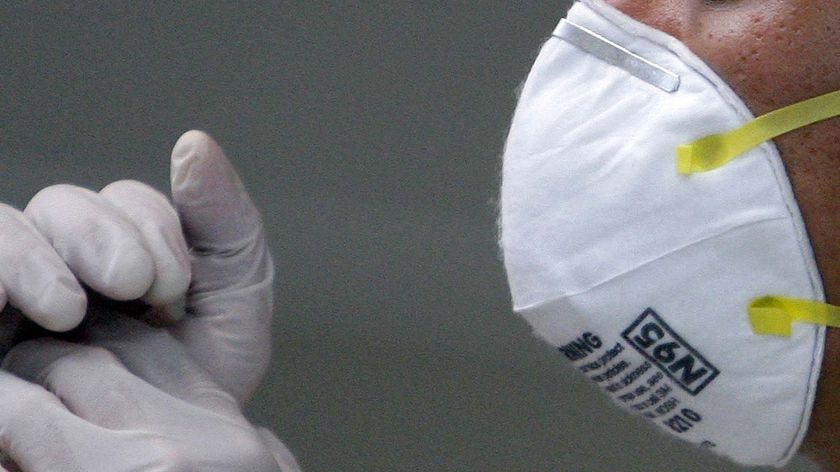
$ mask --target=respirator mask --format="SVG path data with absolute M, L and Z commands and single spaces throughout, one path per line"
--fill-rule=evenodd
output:
M 677 39 L 630 18 L 599 0 L 577 2 L 543 47 L 522 90 L 504 153 L 500 224 L 502 247 L 515 311 L 624 409 L 646 418 L 673 435 L 748 465 L 784 465 L 796 452 L 807 430 L 823 354 L 825 326 L 838 323 L 838 308 L 826 305 L 812 249 L 781 159 L 771 139 L 783 133 L 840 114 L 840 90 L 755 118 L 728 85 Z

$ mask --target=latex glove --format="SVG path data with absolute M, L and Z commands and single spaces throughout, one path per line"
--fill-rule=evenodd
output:
M 0 203 L 0 309 L 6 302 L 6 298 L 34 321 L 50 331 L 65 331 L 77 326 L 85 314 L 86 298 L 81 282 L 107 297 L 116 300 L 142 299 L 153 305 L 163 305 L 175 301 L 186 291 L 190 278 L 187 248 L 181 233 L 177 215 L 162 195 L 142 183 L 125 181 L 111 185 L 98 194 L 89 190 L 68 185 L 55 185 L 42 190 L 32 199 L 23 213 Z M 127 209 L 139 196 L 145 201 L 143 206 Z
M 6 310 L 0 318 L 0 357 L 25 334 L 27 326 L 22 321 L 21 312 L 48 330 L 60 332 L 74 328 L 82 319 L 88 305 L 83 283 L 107 297 L 118 300 L 142 299 L 153 306 L 165 305 L 179 299 L 187 289 L 190 279 L 189 255 L 176 212 L 161 194 L 138 182 L 123 181 L 108 186 L 99 193 L 68 185 L 56 185 L 42 190 L 28 204 L 24 213 L 0 203 L 0 310 L 8 301 L 21 311 Z
M 161 194 L 139 182 L 123 181 L 111 184 L 98 194 L 77 187 L 62 185 L 47 188 L 34 197 L 22 215 L 7 207 L 6 211 L 28 231 L 21 234 L 20 243 L 34 245 L 53 257 L 54 264 L 32 268 L 40 277 L 59 279 L 76 288 L 73 274 L 84 283 L 110 298 L 120 300 L 142 297 L 147 303 L 162 305 L 176 298 L 186 287 L 191 265 L 196 276 L 187 296 L 187 316 L 169 329 L 183 341 L 186 354 L 203 366 L 240 402 L 244 402 L 257 386 L 269 361 L 273 269 L 259 216 L 235 173 L 219 147 L 204 133 L 193 131 L 182 136 L 172 152 L 172 195 L 184 222 L 189 241 L 191 264 L 177 214 Z M 279 464 L 295 465 L 291 454 L 268 430 L 260 430 L 260 435 Z M 44 319 L 67 319 L 66 303 L 56 302 Z M 147 376 L 178 375 L 179 369 L 142 372 Z M 150 343 L 144 348 L 150 351 L 159 350 Z M 16 254 L 20 249 L 6 250 L 7 254 Z M 147 267 L 149 259 L 153 261 L 151 274 Z M 101 307 L 94 303 L 89 309 L 95 311 Z M 78 311 L 84 312 L 84 298 Z M 13 318 L 5 315 L 0 322 Z
M 206 372 L 192 362 L 182 346 L 165 331 L 125 317 L 109 313 L 83 331 L 82 338 L 92 344 L 87 346 L 52 339 L 27 341 L 15 347 L 4 359 L 3 368 L 9 372 L 0 372 L 0 448 L 7 452 L 23 472 L 77 471 L 81 472 L 178 471 L 227 472 L 231 471 L 290 472 L 299 470 L 293 462 L 280 463 L 265 444 L 261 436 L 242 415 L 235 399 L 214 382 Z
M 152 305 L 161 306 L 176 300 L 186 289 L 192 271 L 192 283 L 186 295 L 186 315 L 169 329 L 183 343 L 190 355 L 242 404 L 252 395 L 266 371 L 270 357 L 273 267 L 259 214 L 221 148 L 202 131 L 185 132 L 173 148 L 171 164 L 171 189 L 177 215 L 162 194 L 139 182 L 119 181 L 97 193 L 69 185 L 58 185 L 46 188 L 33 197 L 22 214 L 7 206 L 0 206 L 0 308 L 8 295 L 9 301 L 37 323 L 53 331 L 65 331 L 77 325 L 85 313 L 86 300 L 79 281 L 112 300 L 142 299 Z M 5 316 L 0 323 L 0 348 L 15 329 Z M 172 320 L 181 318 L 177 312 L 157 310 Z
M 172 152 L 171 171 L 171 192 L 191 251 L 193 281 L 188 292 L 186 304 L 187 316 L 172 328 L 172 332 L 185 346 L 196 361 L 213 375 L 216 380 L 242 404 L 252 396 L 266 371 L 270 360 L 274 268 L 266 241 L 261 217 L 245 190 L 239 178 L 220 147 L 205 132 L 189 131 L 178 140 Z

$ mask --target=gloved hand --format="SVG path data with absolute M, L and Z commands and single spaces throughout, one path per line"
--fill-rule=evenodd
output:
M 69 185 L 53 185 L 36 194 L 22 213 L 0 204 L 0 309 L 6 300 L 43 327 L 53 331 L 66 331 L 77 325 L 84 316 L 87 301 L 79 281 L 113 301 L 141 298 L 152 306 L 162 306 L 180 298 L 192 278 L 186 301 L 186 316 L 164 310 L 155 311 L 161 317 L 180 320 L 170 328 L 196 362 L 209 371 L 217 381 L 242 404 L 253 394 L 267 367 L 270 356 L 273 266 L 266 243 L 260 216 L 222 150 L 208 135 L 193 130 L 180 137 L 172 152 L 171 171 L 172 196 L 178 214 L 157 191 L 136 181 L 119 181 L 97 193 Z M 0 321 L 0 348 L 13 343 L 16 330 L 9 316 Z
M 141 298 L 153 306 L 162 306 L 180 297 L 187 285 L 191 272 L 195 275 L 186 300 L 187 317 L 163 310 L 155 310 L 160 318 L 179 321 L 168 329 L 182 342 L 185 355 L 204 368 L 241 404 L 250 397 L 266 369 L 269 358 L 273 269 L 259 216 L 239 180 L 220 148 L 206 134 L 194 130 L 181 137 L 172 152 L 172 192 L 189 241 L 189 255 L 177 214 L 162 195 L 139 182 L 123 181 L 111 184 L 98 194 L 81 188 L 64 185 L 49 187 L 34 197 L 23 214 L 7 206 L 0 206 L 0 308 L 8 293 L 10 302 L 44 327 L 60 332 L 76 326 L 86 311 L 86 298 L 78 280 L 114 301 Z M 19 336 L 15 317 L 6 311 L 0 319 L 0 350 Z M 295 464 L 290 452 L 269 432 L 261 429 L 260 434 L 280 464 Z M 177 375 L 177 364 L 173 369 L 145 370 L 140 377 Z M 33 412 L 40 410 L 33 400 Z
M 293 461 L 271 452 L 258 431 L 243 417 L 235 399 L 212 380 L 206 372 L 191 361 L 183 346 L 164 330 L 150 327 L 142 322 L 110 312 L 83 327 L 81 338 L 88 346 L 51 339 L 30 340 L 17 345 L 4 359 L 0 380 L 0 448 L 7 452 L 23 472 L 74 471 L 86 472 L 175 471 L 228 472 L 233 471 L 273 472 L 293 472 L 299 470 Z

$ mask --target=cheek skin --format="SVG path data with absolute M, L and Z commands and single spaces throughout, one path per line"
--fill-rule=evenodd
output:
M 840 84 L 840 49 L 835 35 L 840 24 L 840 11 L 835 0 L 792 0 L 758 1 L 734 1 L 730 7 L 699 7 L 691 25 L 686 25 L 682 40 L 723 77 L 745 101 L 755 114 L 759 115 L 799 101 L 836 90 Z
M 606 0 L 610 4 L 634 18 L 678 38 L 725 79 L 757 115 L 809 98 L 838 89 L 840 85 L 840 43 L 836 40 L 840 30 L 840 10 L 835 0 Z

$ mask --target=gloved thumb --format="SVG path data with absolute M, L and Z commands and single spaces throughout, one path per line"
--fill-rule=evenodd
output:
M 198 363 L 208 370 L 222 386 L 242 403 L 252 395 L 265 372 L 270 356 L 273 266 L 266 242 L 261 218 L 234 169 L 217 143 L 205 133 L 193 130 L 184 134 L 173 147 L 171 165 L 171 186 L 173 201 L 182 223 L 187 243 L 191 250 L 193 279 L 187 297 L 187 316 L 171 329 L 173 334 L 182 341 Z

